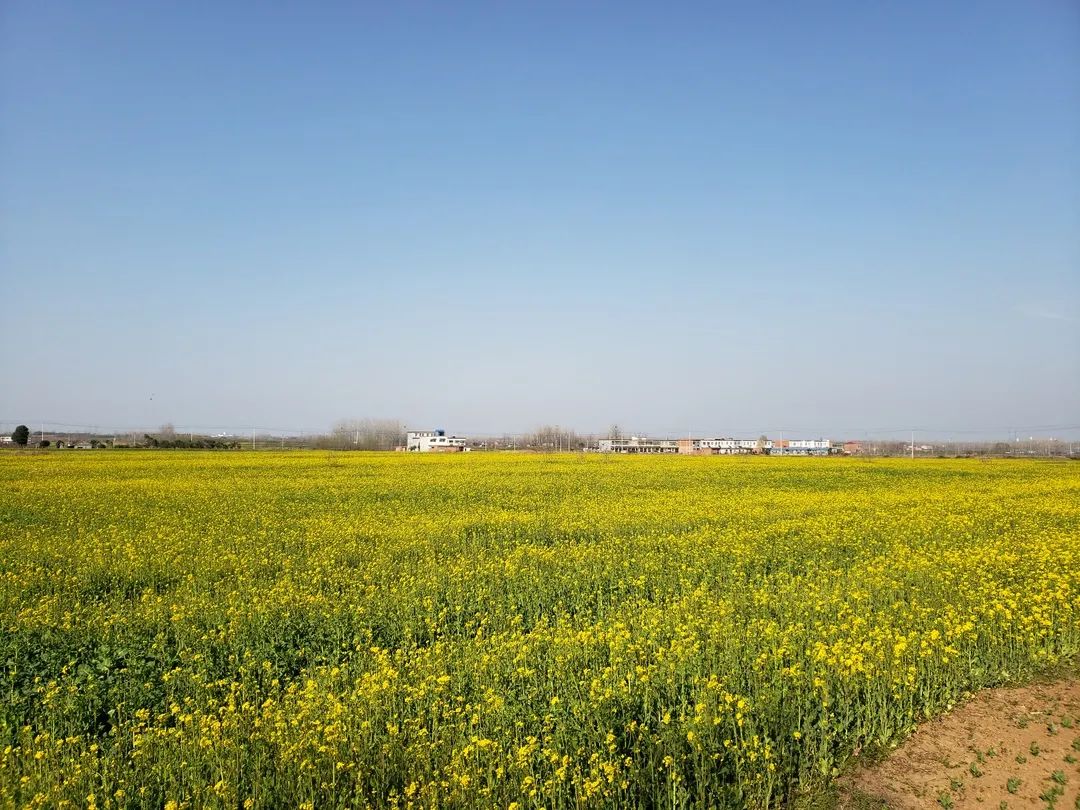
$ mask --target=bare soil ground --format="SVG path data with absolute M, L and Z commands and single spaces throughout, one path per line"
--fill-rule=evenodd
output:
M 927 723 L 882 762 L 861 768 L 841 780 L 839 806 L 845 808 L 884 806 L 892 808 L 1055 808 L 1059 810 L 1080 810 L 1080 681 L 1075 676 L 1052 683 L 985 690 L 940 719 Z

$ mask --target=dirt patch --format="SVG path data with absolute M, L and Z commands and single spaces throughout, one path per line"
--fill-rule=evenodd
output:
M 1056 808 L 1060 810 L 1080 809 L 1080 680 L 1072 678 L 1054 683 L 985 690 L 943 718 L 927 723 L 882 762 L 858 770 L 841 781 L 841 807 L 854 808 L 881 801 L 891 808 Z

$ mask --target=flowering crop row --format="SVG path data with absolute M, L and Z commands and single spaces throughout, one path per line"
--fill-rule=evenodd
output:
M 116 453 L 0 455 L 0 805 L 94 807 L 773 807 L 827 781 L 859 747 L 887 745 L 975 688 L 1024 677 L 1080 650 L 1080 465 L 1023 462 L 483 455 L 438 456 L 304 453 Z

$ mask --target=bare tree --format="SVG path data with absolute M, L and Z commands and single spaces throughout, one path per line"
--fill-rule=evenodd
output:
M 395 419 L 361 419 L 341 420 L 334 425 L 329 435 L 319 437 L 316 441 L 316 446 L 323 449 L 391 450 L 405 443 L 405 432 L 400 422 Z
M 584 445 L 581 438 L 574 431 L 557 426 L 545 425 L 537 428 L 534 432 L 523 437 L 525 445 L 532 449 L 551 452 L 580 450 Z

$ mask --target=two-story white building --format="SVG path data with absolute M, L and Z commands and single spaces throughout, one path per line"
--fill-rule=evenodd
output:
M 741 454 L 766 453 L 773 447 L 770 440 L 723 438 L 704 438 L 695 441 L 698 447 L 710 450 L 718 454 Z
M 410 452 L 462 452 L 467 450 L 465 437 L 447 436 L 444 430 L 434 430 L 432 431 L 408 431 L 407 436 L 406 450 Z
M 794 439 L 775 442 L 773 454 L 798 455 L 830 455 L 832 444 L 830 440 L 818 439 Z

